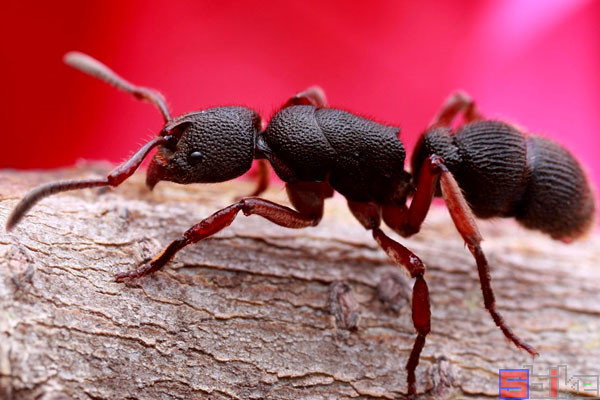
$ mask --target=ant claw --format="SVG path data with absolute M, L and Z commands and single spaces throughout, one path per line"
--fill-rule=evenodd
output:
M 137 269 L 131 271 L 119 273 L 115 275 L 115 281 L 118 282 L 123 282 L 123 281 L 142 277 L 149 274 L 154 271 L 154 267 L 148 263 L 146 263 Z

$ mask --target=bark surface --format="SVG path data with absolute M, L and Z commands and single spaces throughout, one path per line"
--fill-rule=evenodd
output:
M 194 223 L 253 189 L 248 183 L 238 181 L 217 185 L 178 185 L 162 183 L 149 193 L 139 173 L 115 190 L 86 190 L 55 195 L 36 205 L 12 233 L 0 232 L 0 399 L 273 399 L 402 398 L 406 390 L 405 364 L 415 337 L 408 302 L 412 283 L 400 268 L 396 268 L 348 211 L 343 197 L 327 200 L 324 220 L 318 227 L 300 230 L 280 228 L 259 217 L 239 216 L 232 226 L 213 237 L 183 250 L 165 270 L 127 284 L 113 282 L 115 273 L 131 269 L 155 254 Z M 576 374 L 600 375 L 600 238 L 595 234 L 583 241 L 566 246 L 508 221 L 482 222 L 483 248 L 490 260 L 498 308 L 515 332 L 538 349 L 541 355 L 534 360 L 507 341 L 484 309 L 476 267 L 443 207 L 433 208 L 421 233 L 408 240 L 393 236 L 421 257 L 426 264 L 432 304 L 432 328 L 417 369 L 417 385 L 421 399 L 491 398 L 498 397 L 498 370 L 533 364 L 534 374 L 548 374 L 548 366 L 567 365 L 567 379 Z M 60 179 L 106 174 L 106 166 L 84 165 L 77 168 L 50 172 L 0 172 L 0 222 L 3 226 L 11 209 L 26 191 L 39 183 Z M 287 204 L 283 188 L 276 185 L 264 197 Z M 562 374 L 559 389 L 577 394 L 577 388 L 564 384 Z

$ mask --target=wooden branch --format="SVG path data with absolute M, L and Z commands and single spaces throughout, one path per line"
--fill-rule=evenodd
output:
M 237 181 L 219 185 L 179 185 L 162 183 L 151 193 L 144 188 L 142 175 L 136 175 L 116 190 L 87 190 L 56 195 L 40 202 L 12 233 L 0 232 L 0 399 L 133 399 L 268 399 L 401 398 L 406 389 L 405 364 L 415 337 L 407 301 L 410 281 L 388 259 L 346 209 L 344 198 L 337 196 L 327 202 L 324 221 L 316 228 L 293 230 L 277 227 L 258 217 L 239 217 L 230 228 L 181 252 L 168 269 L 126 285 L 113 282 L 114 274 L 137 266 L 194 223 L 253 188 L 247 183 Z M 490 260 L 498 307 L 512 328 L 542 353 L 535 361 L 535 373 L 546 373 L 549 365 L 567 364 L 569 374 L 600 374 L 600 238 L 596 235 L 583 242 L 564 245 L 518 227 L 509 220 L 482 224 L 483 246 Z M 420 235 L 402 242 L 425 260 L 432 301 L 432 328 L 417 371 L 419 397 L 437 399 L 498 396 L 498 370 L 531 364 L 533 359 L 507 342 L 484 309 L 475 265 L 443 208 L 435 208 Z M 31 187 L 50 180 L 106 174 L 107 166 L 87 165 L 57 172 L 1 172 L 0 177 L 0 222 L 2 226 L 16 201 Z M 275 186 L 264 197 L 286 203 L 283 188 Z M 356 314 L 335 317 L 345 307 Z M 383 304 L 379 297 L 394 298 Z M 341 305 L 335 302 L 342 296 L 346 301 Z

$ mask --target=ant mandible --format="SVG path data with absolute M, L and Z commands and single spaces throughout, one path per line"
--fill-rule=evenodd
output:
M 430 304 L 424 264 L 416 255 L 381 231 L 381 221 L 404 238 L 419 232 L 435 195 L 443 197 L 456 228 L 463 238 L 477 265 L 485 306 L 495 323 L 509 340 L 532 355 L 537 351 L 513 333 L 496 309 L 488 262 L 480 246 L 481 238 L 474 218 L 513 217 L 527 228 L 539 230 L 557 239 L 570 241 L 584 235 L 593 225 L 595 209 L 594 196 L 580 164 L 566 149 L 547 139 L 524 133 L 508 123 L 484 119 L 472 100 L 461 91 L 451 95 L 420 139 L 412 156 L 412 174 L 404 170 L 405 150 L 399 136 L 399 128 L 381 124 L 339 109 L 328 108 L 324 92 L 315 86 L 292 97 L 275 113 L 264 130 L 259 114 L 245 107 L 217 107 L 172 118 L 161 93 L 132 84 L 98 61 L 82 53 L 72 52 L 65 55 L 64 62 L 154 105 L 160 110 L 165 122 L 158 136 L 141 147 L 134 155 L 103 178 L 66 181 L 46 184 L 33 189 L 17 204 L 6 224 L 7 231 L 13 228 L 36 202 L 49 195 L 68 190 L 106 186 L 117 186 L 132 175 L 153 148 L 159 147 L 147 170 L 147 185 L 151 189 L 161 180 L 185 184 L 222 182 L 236 178 L 249 170 L 254 159 L 259 161 L 259 183 L 254 193 L 216 212 L 190 228 L 150 261 L 137 269 L 116 275 L 117 281 L 142 277 L 162 268 L 184 247 L 213 235 L 231 224 L 241 210 L 246 216 L 258 215 L 278 225 L 290 228 L 303 228 L 317 225 L 322 218 L 324 201 L 336 191 L 345 196 L 352 213 L 396 264 L 405 268 L 415 280 L 412 297 L 412 317 L 417 336 L 406 366 L 409 397 L 416 395 L 415 371 L 430 328 Z M 268 162 L 285 183 L 287 194 L 294 209 L 257 197 L 268 185 Z M 452 127 L 456 117 L 461 117 L 457 127 Z

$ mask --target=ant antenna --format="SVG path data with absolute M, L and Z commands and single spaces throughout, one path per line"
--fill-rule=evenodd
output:
M 9 231 L 20 221 L 30 208 L 43 198 L 56 193 L 73 190 L 88 188 L 107 186 L 117 186 L 133 174 L 140 165 L 148 153 L 155 147 L 159 145 L 165 145 L 174 138 L 170 135 L 159 136 L 151 140 L 140 148 L 135 154 L 122 164 L 109 173 L 105 178 L 74 180 L 58 182 L 54 182 L 39 186 L 30 191 L 17 205 L 9 217 L 6 224 L 6 230 Z
M 31 207 L 43 198 L 56 193 L 78 189 L 108 186 L 116 187 L 134 173 L 147 155 L 154 147 L 168 144 L 174 137 L 170 135 L 155 137 L 140 148 L 133 156 L 109 173 L 105 178 L 74 180 L 48 183 L 33 189 L 18 203 L 9 217 L 6 224 L 6 230 L 9 231 L 16 226 Z M 62 60 L 67 64 L 72 67 L 97 78 L 119 89 L 132 94 L 138 99 L 152 103 L 159 109 L 166 123 L 171 123 L 172 119 L 163 96 L 157 90 L 135 85 L 120 76 L 107 66 L 92 57 L 80 52 L 67 52 Z
M 68 65 L 72 67 L 97 78 L 120 90 L 133 94 L 137 99 L 149 102 L 156 106 L 161 113 L 166 123 L 172 119 L 164 98 L 161 93 L 153 89 L 135 85 L 120 76 L 107 66 L 94 58 L 81 52 L 72 51 L 65 54 L 63 61 Z

